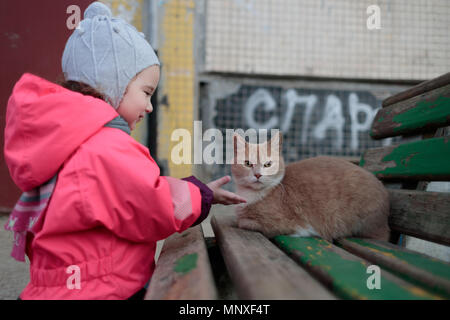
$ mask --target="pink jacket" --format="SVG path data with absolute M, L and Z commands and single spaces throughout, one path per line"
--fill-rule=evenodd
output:
M 102 100 L 76 93 L 31 74 L 24 74 L 15 86 L 8 103 L 5 134 L 5 159 L 14 182 L 24 191 L 35 188 L 50 179 L 59 171 L 55 189 L 47 207 L 33 227 L 34 238 L 29 232 L 26 252 L 30 260 L 30 282 L 21 294 L 21 299 L 126 299 L 143 287 L 149 280 L 153 272 L 156 241 L 166 238 L 175 232 L 181 232 L 194 224 L 201 214 L 202 204 L 200 189 L 190 182 L 168 177 L 161 177 L 159 169 L 146 148 L 120 129 L 104 127 L 106 123 L 118 116 L 117 112 Z M 73 267 L 79 268 L 80 290 L 73 286 Z

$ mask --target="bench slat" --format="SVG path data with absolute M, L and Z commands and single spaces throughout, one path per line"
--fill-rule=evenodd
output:
M 406 179 L 430 181 L 446 181 L 450 180 L 450 149 L 450 137 L 445 137 L 435 138 L 412 142 L 399 145 L 370 149 L 363 153 L 360 163 L 360 166 L 375 174 L 380 179 Z
M 333 295 L 301 268 L 265 237 L 260 233 L 236 228 L 235 216 L 222 214 L 214 216 L 211 221 L 214 232 L 223 257 L 239 298 L 246 299 L 336 299 Z
M 384 100 L 382 103 L 383 108 L 384 108 L 393 104 L 410 98 L 415 96 L 420 95 L 428 91 L 450 84 L 450 72 L 436 78 L 430 79 L 432 80 L 425 81 L 413 87 L 398 93 Z
M 447 245 L 450 245 L 450 193 L 431 192 L 411 190 L 399 190 L 389 189 L 391 212 L 389 218 L 389 224 L 391 229 L 406 234 Z
M 176 233 L 166 239 L 147 292 L 145 299 L 148 300 L 159 299 L 176 300 L 180 299 L 192 300 L 217 299 L 217 293 L 213 277 L 205 243 L 200 225 L 199 225 L 184 231 L 182 234 Z
M 367 261 L 360 258 L 340 248 L 325 240 L 318 238 L 302 238 L 287 236 L 276 236 L 273 241 L 323 282 L 340 297 L 347 299 L 441 299 L 444 298 L 429 292 L 415 285 L 409 283 L 393 275 L 389 272 L 383 269 L 381 271 L 381 288 L 370 290 L 367 285 L 367 281 L 370 275 L 367 272 L 367 267 L 371 264 Z
M 349 238 L 339 240 L 338 244 L 345 249 L 384 268 L 406 280 L 428 288 L 432 291 L 441 294 L 447 298 L 450 298 L 450 264 L 404 248 L 380 241 L 368 239 Z
M 372 128 L 370 134 L 372 138 L 379 139 L 401 135 L 417 133 L 450 125 L 450 84 L 444 86 L 406 100 L 398 102 L 388 107 L 380 109 L 373 121 Z

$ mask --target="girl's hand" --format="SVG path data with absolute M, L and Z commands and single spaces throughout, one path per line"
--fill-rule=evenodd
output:
M 246 200 L 236 194 L 220 188 L 221 186 L 231 181 L 231 176 L 225 176 L 206 184 L 212 190 L 214 195 L 213 204 L 218 204 L 229 205 L 242 203 L 246 203 Z

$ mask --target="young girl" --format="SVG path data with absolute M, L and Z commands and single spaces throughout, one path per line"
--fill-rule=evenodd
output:
M 141 292 L 153 273 L 156 242 L 199 223 L 207 216 L 212 203 L 231 204 L 246 202 L 243 198 L 220 188 L 231 179 L 224 177 L 205 185 L 193 177 L 181 180 L 162 176 L 148 149 L 134 140 L 129 134 L 146 113 L 152 112 L 151 97 L 159 81 L 159 62 L 152 48 L 136 29 L 121 19 L 112 18 L 110 10 L 103 4 L 95 2 L 86 9 L 83 20 L 67 42 L 62 59 L 62 66 L 66 82 L 61 86 L 30 74 L 24 74 L 15 86 L 8 102 L 5 135 L 5 159 L 13 180 L 24 192 L 14 209 L 5 227 L 14 231 L 13 257 L 24 262 L 25 253 L 30 259 L 30 282 L 20 295 L 20 299 L 127 299 Z

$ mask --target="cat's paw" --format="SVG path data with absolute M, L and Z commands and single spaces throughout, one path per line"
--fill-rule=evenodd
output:
M 261 225 L 256 221 L 254 220 L 243 218 L 242 219 L 238 219 L 237 224 L 239 228 L 256 231 L 261 231 L 262 229 Z
M 242 216 L 243 216 L 245 212 L 244 209 L 245 205 L 244 204 L 240 204 L 235 206 L 235 214 L 238 219 Z

